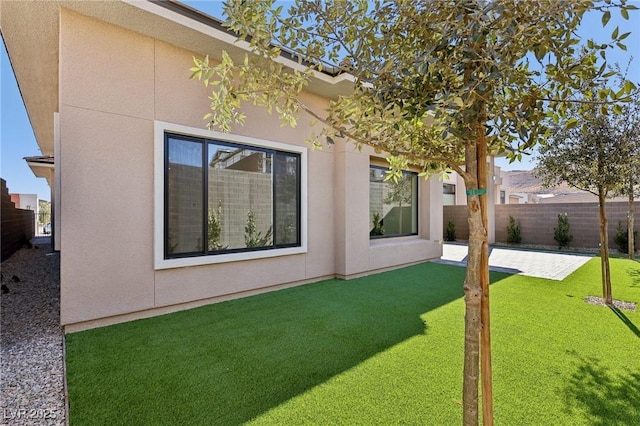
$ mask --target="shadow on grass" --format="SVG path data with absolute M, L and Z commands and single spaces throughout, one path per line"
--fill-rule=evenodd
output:
M 627 371 L 623 374 L 613 373 L 606 367 L 601 365 L 598 359 L 590 357 L 585 359 L 574 352 L 572 353 L 576 358 L 576 369 L 572 375 L 565 389 L 565 394 L 567 409 L 571 412 L 578 410 L 584 412 L 589 421 L 589 424 L 601 426 L 608 425 L 640 425 L 640 369 Z
M 640 288 L 640 269 L 636 269 L 630 268 L 628 270 L 627 268 L 627 273 L 631 276 L 632 280 L 632 284 L 631 287 L 633 287 Z
M 426 332 L 420 315 L 462 297 L 463 268 L 427 263 L 403 269 L 348 281 L 332 280 L 207 306 L 183 312 L 67 335 L 67 364 L 71 422 L 75 424 L 236 424 L 245 422 L 355 366 L 376 354 L 412 337 Z M 505 276 L 492 274 L 493 280 Z
M 609 307 L 614 313 L 636 336 L 636 337 L 640 338 L 640 329 L 632 322 L 629 319 L 621 310 L 615 307 Z

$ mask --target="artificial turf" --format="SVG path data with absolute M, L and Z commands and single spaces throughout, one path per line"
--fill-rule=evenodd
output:
M 70 421 L 72 425 L 99 424 L 275 424 L 417 424 L 440 425 L 460 424 L 463 347 L 463 315 L 462 284 L 465 269 L 454 266 L 429 263 L 348 281 L 330 280 L 162 316 L 68 335 L 66 339 Z M 561 282 L 493 272 L 491 285 L 495 424 L 514 425 L 640 425 L 640 312 L 617 311 L 584 303 L 584 296 L 600 294 L 599 259 L 595 258 Z M 640 303 L 640 263 L 619 259 L 611 259 L 614 298 Z

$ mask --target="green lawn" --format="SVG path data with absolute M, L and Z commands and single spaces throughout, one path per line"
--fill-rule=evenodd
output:
M 332 280 L 139 321 L 68 335 L 66 344 L 71 425 L 98 424 L 275 424 L 407 424 L 452 425 L 461 423 L 461 393 L 463 346 L 462 268 L 429 263 L 350 281 Z M 600 295 L 599 258 L 595 258 L 562 282 L 492 273 L 492 313 L 495 416 L 497 425 L 640 425 L 640 312 L 614 311 L 582 302 L 586 295 Z M 619 259 L 611 259 L 614 298 L 640 303 L 640 263 Z

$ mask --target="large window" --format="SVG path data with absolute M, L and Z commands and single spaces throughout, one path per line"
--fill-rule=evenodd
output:
M 417 195 L 418 177 L 416 173 L 408 172 L 403 172 L 402 177 L 395 182 L 391 180 L 385 180 L 387 169 L 382 167 L 370 166 L 370 208 L 369 220 L 371 238 L 389 237 L 411 235 L 418 234 L 418 202 Z
M 301 157 L 299 153 L 237 144 L 224 141 L 166 133 L 164 139 L 164 259 L 234 253 L 301 246 Z

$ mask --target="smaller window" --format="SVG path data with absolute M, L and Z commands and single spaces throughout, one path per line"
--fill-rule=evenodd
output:
M 505 204 L 506 200 L 506 196 L 505 191 L 500 191 L 500 204 Z
M 456 205 L 456 186 L 457 185 L 444 183 L 443 186 L 443 205 Z
M 411 172 L 404 172 L 397 182 L 390 180 L 384 181 L 388 169 L 382 167 L 370 166 L 370 237 L 372 238 L 414 235 L 418 234 L 418 188 L 418 174 Z

